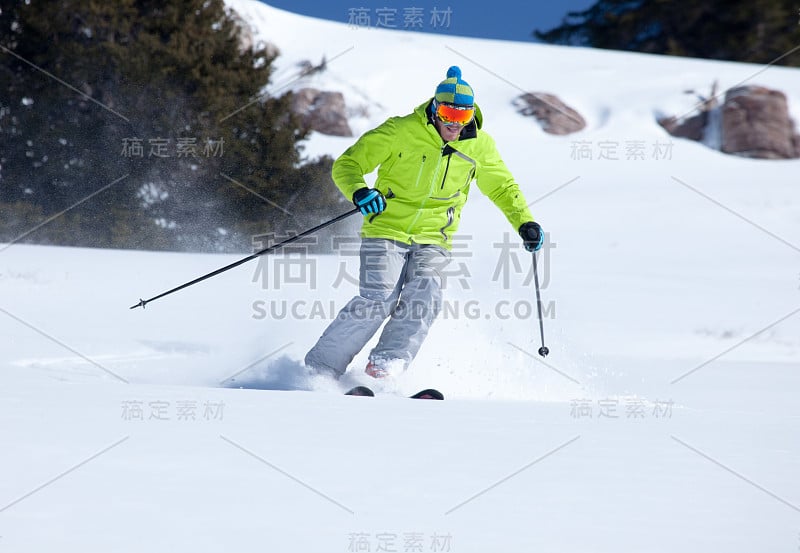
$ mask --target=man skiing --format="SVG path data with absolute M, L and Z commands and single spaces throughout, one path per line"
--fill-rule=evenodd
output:
M 526 250 L 535 252 L 542 246 L 544 234 L 538 223 L 534 222 L 518 185 L 502 160 L 491 137 L 482 129 L 483 116 L 474 99 L 473 89 L 461 77 L 461 70 L 453 65 L 436 89 L 434 97 L 419 106 L 409 115 L 391 118 L 362 136 L 333 163 L 332 176 L 338 188 L 364 215 L 361 234 L 359 294 L 348 302 L 305 357 L 305 364 L 316 372 L 339 377 L 388 317 L 375 349 L 371 351 L 365 372 L 375 378 L 383 378 L 406 369 L 418 352 L 442 305 L 442 271 L 449 261 L 452 238 L 458 227 L 462 208 L 466 202 L 471 182 L 475 180 L 480 190 L 491 199 L 521 236 Z M 363 176 L 377 169 L 378 173 L 374 188 L 368 187 Z

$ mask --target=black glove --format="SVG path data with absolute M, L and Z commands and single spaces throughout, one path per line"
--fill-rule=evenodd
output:
M 353 204 L 358 207 L 363 215 L 374 214 L 378 214 L 385 210 L 387 205 L 385 197 L 379 190 L 364 187 L 353 193 Z
M 532 252 L 538 251 L 542 247 L 544 239 L 544 233 L 538 223 L 531 221 L 522 224 L 519 228 L 518 231 L 523 241 L 524 246 L 527 251 Z

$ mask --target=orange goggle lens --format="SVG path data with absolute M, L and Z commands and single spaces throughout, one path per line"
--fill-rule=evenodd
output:
M 437 105 L 436 112 L 436 117 L 446 125 L 465 125 L 472 121 L 475 112 L 475 108 L 461 108 L 441 103 Z

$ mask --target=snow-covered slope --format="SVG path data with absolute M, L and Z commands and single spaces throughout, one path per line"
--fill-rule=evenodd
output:
M 686 113 L 693 105 L 682 89 L 753 82 L 784 90 L 798 116 L 800 75 L 797 70 L 348 27 L 282 12 L 251 0 L 228 1 L 282 52 L 274 89 L 305 84 L 343 91 L 350 105 L 369 109 L 353 128 L 359 133 L 393 114 L 405 113 L 429 96 L 449 65 L 460 64 L 486 115 L 486 123 L 552 242 L 542 259 L 547 360 L 540 360 L 533 288 L 525 282 L 531 263 L 500 213 L 476 189 L 465 209 L 458 252 L 447 288 L 447 309 L 411 369 L 394 383 L 399 393 L 436 385 L 449 397 L 445 402 L 412 402 L 388 394 L 372 400 L 339 396 L 329 384 L 303 380 L 298 362 L 353 291 L 357 260 L 350 236 L 338 256 L 271 258 L 248 264 L 132 312 L 129 305 L 233 261 L 236 257 L 20 246 L 0 247 L 0 333 L 4 338 L 0 366 L 0 550 L 349 551 L 795 551 L 800 531 L 800 415 L 795 395 L 800 383 L 800 161 L 750 161 L 718 154 L 698 144 L 672 139 L 654 122 L 656 112 Z M 514 111 L 511 100 L 523 90 L 554 92 L 589 119 L 588 130 L 568 137 L 551 137 Z M 313 135 L 307 152 L 338 155 L 352 140 Z M 300 82 L 291 82 L 297 63 L 326 57 L 328 70 Z M 589 148 L 593 159 L 574 159 L 576 148 Z M 643 159 L 628 154 L 643 146 Z

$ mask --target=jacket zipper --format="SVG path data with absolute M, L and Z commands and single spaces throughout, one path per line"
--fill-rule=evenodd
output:
M 427 156 L 423 155 L 419 170 L 416 178 L 415 185 L 415 189 L 419 184 L 419 182 L 421 178 L 425 163 L 426 163 Z
M 440 191 L 444 189 L 445 183 L 449 169 L 450 162 L 452 158 L 452 154 L 448 154 L 447 159 L 447 163 L 440 187 Z
M 441 162 L 441 156 L 440 156 L 434 169 L 433 174 L 428 193 L 423 199 L 423 200 L 419 205 L 417 212 L 414 218 L 407 228 L 406 234 L 411 234 L 411 230 L 416 224 L 428 199 L 432 194 L 435 184 L 434 180 L 438 171 L 438 168 Z M 422 164 L 417 179 L 417 184 L 418 186 L 426 159 L 426 155 L 423 155 Z

